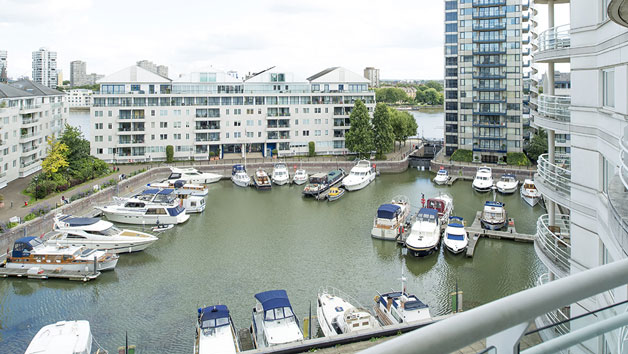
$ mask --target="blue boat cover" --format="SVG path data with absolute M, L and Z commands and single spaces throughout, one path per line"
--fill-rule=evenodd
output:
M 277 308 L 291 307 L 287 294 L 285 290 L 272 290 L 270 291 L 263 292 L 255 295 L 255 298 L 261 303 L 264 310 L 265 311 Z
M 162 189 L 164 190 L 160 190 L 157 194 L 163 195 L 167 195 L 173 193 L 174 189 Z
M 393 219 L 399 211 L 402 208 L 398 205 L 390 204 L 382 204 L 378 209 L 377 216 L 378 218 Z
M 438 210 L 429 208 L 421 208 L 418 213 L 420 215 L 426 215 L 433 216 L 437 218 L 438 216 Z
M 448 233 L 447 236 L 447 237 L 449 240 L 462 241 L 464 240 L 464 235 L 456 235 Z
M 152 189 L 147 189 L 143 191 L 142 190 L 142 194 L 146 195 L 151 194 L 157 194 L 159 191 L 159 189 L 154 189 L 150 188 Z
M 81 226 L 91 225 L 96 223 L 101 220 L 98 218 L 70 218 L 63 220 L 63 221 L 68 224 L 72 227 Z
M 12 252 L 11 257 L 18 258 L 28 256 L 33 248 L 35 246 L 42 243 L 42 241 L 36 237 L 28 236 L 29 237 L 24 237 L 17 239 L 14 243 Z
M 500 202 L 490 201 L 486 201 L 485 204 L 485 206 L 498 207 L 503 207 L 504 205 L 504 204 Z
M 516 178 L 514 174 L 503 174 L 502 177 L 507 177 Z
M 232 175 L 236 174 L 236 173 L 241 171 L 245 171 L 244 167 L 240 164 L 234 164 L 232 168 Z
M 409 311 L 412 310 L 420 309 L 424 308 L 428 308 L 428 306 L 419 300 L 418 299 L 414 301 L 409 301 L 405 302 L 404 307 L 404 309 Z
M 181 188 L 185 185 L 185 181 L 183 180 L 176 180 L 174 183 L 174 187 L 177 188 Z
M 167 208 L 168 212 L 170 216 L 176 216 L 180 214 L 185 211 L 185 207 L 184 209 L 182 206 L 178 206 L 174 208 Z
M 201 309 L 201 321 L 210 320 L 210 319 L 227 318 L 229 317 L 229 311 L 226 305 L 214 305 Z

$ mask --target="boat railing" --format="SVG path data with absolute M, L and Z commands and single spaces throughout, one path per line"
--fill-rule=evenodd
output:
M 352 304 L 354 307 L 363 309 L 370 312 L 367 308 L 360 303 L 357 299 L 341 290 L 332 286 L 320 286 L 318 293 L 319 295 L 325 293 L 329 294 L 333 296 L 339 297 L 348 302 Z

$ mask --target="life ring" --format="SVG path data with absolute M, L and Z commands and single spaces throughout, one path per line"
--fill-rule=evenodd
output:
M 374 298 L 374 300 L 377 304 L 379 302 L 380 298 L 379 294 L 378 296 L 377 294 Z

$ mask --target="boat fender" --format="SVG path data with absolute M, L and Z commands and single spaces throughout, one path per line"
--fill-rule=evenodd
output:
M 377 304 L 379 302 L 380 298 L 379 294 L 378 296 L 377 294 L 374 298 L 374 300 Z

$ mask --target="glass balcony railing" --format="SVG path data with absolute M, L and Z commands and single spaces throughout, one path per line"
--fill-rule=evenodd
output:
M 570 220 L 569 215 L 556 214 L 554 224 L 550 226 L 548 213 L 540 216 L 537 222 L 537 226 L 535 242 L 535 248 L 542 262 L 554 273 L 559 277 L 563 277 L 569 275 L 570 271 L 571 249 L 570 238 Z
M 620 139 L 620 168 L 619 175 L 623 184 L 626 189 L 628 189 L 628 125 L 624 129 L 623 135 Z
M 571 96 L 555 96 L 542 94 L 538 96 L 537 105 L 537 111 L 542 117 L 556 121 L 568 123 L 570 120 L 570 116 Z
M 550 191 L 555 191 L 561 196 L 568 199 L 570 197 L 571 189 L 571 181 L 570 160 L 569 155 L 556 155 L 554 163 L 549 162 L 548 154 L 542 154 L 538 159 L 537 175 L 539 178 L 538 182 Z
M 541 33 L 538 38 L 538 51 L 541 52 L 550 50 L 554 50 L 568 48 L 570 47 L 570 25 L 563 25 L 561 26 L 553 27 Z
M 491 6 L 506 5 L 506 0 L 473 0 L 472 5 L 474 7 L 487 6 Z
M 548 334 L 549 330 L 541 334 L 548 339 L 567 334 L 570 330 L 570 324 L 568 321 L 570 318 L 570 307 L 560 309 L 556 309 L 541 316 L 538 319 L 543 328 L 551 327 L 552 331 Z M 539 278 L 537 282 L 537 286 L 541 286 L 550 282 L 550 273 L 544 273 Z M 538 328 L 538 321 L 537 326 Z

